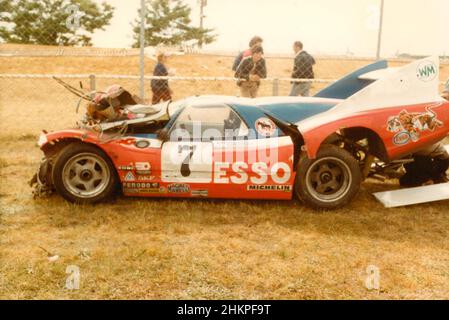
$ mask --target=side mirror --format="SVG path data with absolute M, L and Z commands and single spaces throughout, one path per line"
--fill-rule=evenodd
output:
M 168 128 L 164 128 L 160 130 L 157 135 L 158 139 L 162 141 L 168 141 L 169 139 L 169 130 Z

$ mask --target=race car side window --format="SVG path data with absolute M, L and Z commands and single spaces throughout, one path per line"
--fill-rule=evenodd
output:
M 235 139 L 242 138 L 248 135 L 249 130 L 245 123 L 241 119 L 236 112 L 226 105 L 209 105 L 205 106 L 189 106 L 185 108 L 177 118 L 170 132 L 170 140 L 215 141 L 213 140 Z

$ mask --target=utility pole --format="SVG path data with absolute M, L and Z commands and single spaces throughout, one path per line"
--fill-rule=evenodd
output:
M 205 19 L 204 11 L 204 7 L 207 6 L 207 0 L 199 0 L 200 4 L 200 29 L 203 29 L 204 25 L 204 17 Z M 202 38 L 201 38 L 198 43 L 199 48 L 201 49 L 203 44 Z
M 146 15 L 145 0 L 141 0 L 141 6 L 140 10 L 141 15 L 140 20 L 141 18 L 140 25 L 140 97 L 143 101 L 145 98 L 145 60 L 144 62 L 145 56 L 145 21 Z
M 384 0 L 381 0 L 380 9 L 379 25 L 378 36 L 377 48 L 376 59 L 378 60 L 380 59 L 381 51 L 382 32 L 383 27 L 383 23 L 384 5 Z

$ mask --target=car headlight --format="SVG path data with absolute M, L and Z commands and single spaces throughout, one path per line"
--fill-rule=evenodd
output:
M 48 143 L 47 135 L 43 132 L 42 132 L 39 137 L 38 142 L 39 143 L 37 143 L 39 147 L 41 147 L 46 144 Z

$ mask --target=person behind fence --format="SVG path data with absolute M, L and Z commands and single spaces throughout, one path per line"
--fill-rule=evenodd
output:
M 292 75 L 291 77 L 294 79 L 314 79 L 314 75 L 313 66 L 316 62 L 314 58 L 310 54 L 303 50 L 303 45 L 301 41 L 296 41 L 293 45 L 293 49 L 296 55 L 294 59 L 294 65 Z M 312 82 L 292 82 L 292 86 L 290 96 L 299 96 L 297 95 L 305 96 L 309 96 L 311 86 Z
M 169 86 L 168 80 L 164 79 L 152 79 L 151 84 L 152 91 L 153 95 L 152 100 L 152 104 L 156 104 L 162 101 L 172 101 L 172 91 Z M 168 76 L 168 71 L 165 65 L 167 62 L 168 55 L 164 53 L 159 53 L 157 57 L 158 62 L 154 69 L 153 76 Z
M 236 71 L 235 76 L 238 79 L 237 84 L 240 88 L 241 96 L 243 97 L 256 98 L 260 84 L 260 80 L 267 77 L 267 72 L 265 59 L 263 57 L 263 49 L 261 45 L 256 45 L 251 48 L 251 56 L 243 59 Z
M 248 49 L 244 51 L 239 53 L 235 59 L 233 64 L 232 69 L 234 72 L 237 71 L 238 67 L 243 59 L 247 58 L 247 57 L 251 56 L 251 48 L 256 45 L 262 46 L 263 42 L 263 40 L 262 38 L 258 36 L 254 36 L 250 41 L 249 43 L 249 47 Z

